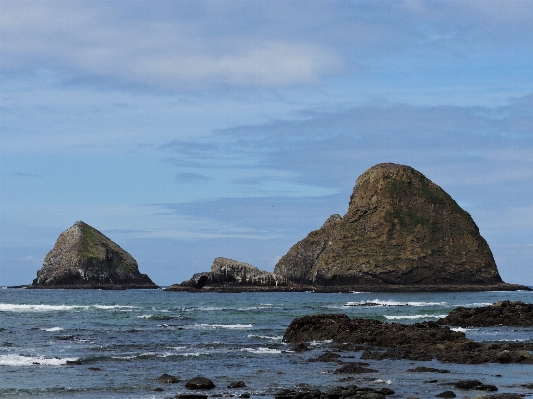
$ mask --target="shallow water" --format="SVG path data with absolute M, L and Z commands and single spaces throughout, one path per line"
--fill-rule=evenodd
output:
M 533 391 L 519 385 L 533 383 L 533 365 L 503 365 L 499 364 L 469 365 L 442 364 L 438 362 L 385 361 L 368 361 L 378 373 L 350 376 L 331 373 L 339 366 L 334 363 L 307 362 L 329 348 L 326 342 L 312 343 L 310 352 L 292 352 L 292 346 L 282 342 L 281 338 L 286 328 L 295 317 L 309 314 L 330 313 L 344 313 L 352 317 L 368 317 L 390 322 L 412 323 L 446 316 L 456 306 L 482 306 L 506 299 L 533 303 L 533 292 L 429 293 L 361 293 L 339 294 L 291 293 L 246 293 L 232 294 L 165 292 L 160 290 L 129 290 L 125 291 L 0 289 L 0 397 L 85 398 L 165 398 L 187 392 L 184 386 L 186 380 L 200 374 L 213 380 L 217 386 L 209 395 L 249 393 L 254 397 L 271 397 L 280 389 L 305 384 L 324 390 L 340 385 L 356 384 L 360 386 L 388 387 L 397 392 L 391 397 L 433 397 L 459 379 L 477 379 L 499 387 L 499 391 L 533 395 Z M 480 341 L 533 341 L 533 328 L 461 328 L 469 338 Z M 409 373 L 404 370 L 424 366 L 451 370 L 449 374 Z M 163 373 L 173 374 L 183 380 L 176 384 L 160 384 L 155 379 Z M 244 380 L 247 389 L 226 389 L 228 382 Z M 458 397 L 476 394 L 458 391 Z M 361 353 L 343 353 L 344 357 L 352 354 L 357 359 Z M 157 387 L 163 388 L 164 392 L 154 392 Z M 82 364 L 66 364 L 79 360 Z

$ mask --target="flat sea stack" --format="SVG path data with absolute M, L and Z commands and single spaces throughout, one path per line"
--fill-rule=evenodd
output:
M 127 252 L 100 232 L 82 221 L 78 221 L 71 227 L 60 234 L 53 249 L 45 257 L 42 268 L 37 273 L 37 277 L 28 288 L 98 288 L 111 289 L 134 288 L 158 288 L 147 275 L 139 273 L 137 261 Z
M 411 167 L 389 163 L 376 165 L 365 172 L 357 179 L 345 216 L 334 215 L 321 227 L 296 244 L 277 263 L 274 272 L 294 283 L 316 286 L 389 286 L 393 285 L 414 286 L 457 286 L 461 285 L 480 286 L 493 286 L 503 284 L 490 249 L 470 215 L 459 206 L 444 190 Z
M 199 289 L 219 291 L 230 291 L 234 290 L 238 291 L 275 290 L 279 287 L 285 286 L 284 279 L 270 272 L 264 271 L 246 263 L 221 257 L 214 259 L 210 272 L 203 272 L 194 274 L 192 278 L 181 283 L 170 286 L 167 291 L 179 291 L 195 289 Z

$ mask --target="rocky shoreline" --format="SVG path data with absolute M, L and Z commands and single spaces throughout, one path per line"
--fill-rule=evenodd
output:
M 457 308 L 449 314 L 453 317 L 442 318 L 437 321 L 411 324 L 389 323 L 372 319 L 350 318 L 343 314 L 326 314 L 312 315 L 295 318 L 285 331 L 282 341 L 296 345 L 288 353 L 306 352 L 311 349 L 308 342 L 332 342 L 319 357 L 308 357 L 307 362 L 321 362 L 335 364 L 335 370 L 328 372 L 342 376 L 336 381 L 349 383 L 330 388 L 320 388 L 306 383 L 282 389 L 271 395 L 276 399 L 385 399 L 389 397 L 398 397 L 395 391 L 385 386 L 378 387 L 361 385 L 364 378 L 354 376 L 372 375 L 380 372 L 375 361 L 392 360 L 428 361 L 436 360 L 442 364 L 459 364 L 472 365 L 489 363 L 533 365 L 533 342 L 509 342 L 482 344 L 466 338 L 464 332 L 452 330 L 448 324 L 459 325 L 474 325 L 484 319 L 484 325 L 499 326 L 509 313 L 515 315 L 507 325 L 530 326 L 533 320 L 530 313 L 533 309 L 533 305 L 520 302 L 502 301 L 489 306 L 471 309 Z M 443 386 L 443 391 L 430 397 L 473 399 L 516 399 L 526 397 L 526 393 L 499 393 L 500 387 L 475 379 L 458 379 L 438 384 Z M 202 385 L 195 385 L 188 381 L 185 387 L 190 390 L 199 390 L 203 392 L 177 394 L 174 398 L 191 399 L 206 399 L 210 397 L 228 397 L 251 398 L 244 381 L 229 384 L 228 388 L 239 390 L 208 395 L 209 390 L 215 388 L 214 382 L 204 377 L 195 377 Z M 442 375 L 451 373 L 445 368 L 420 366 L 404 370 L 407 374 Z M 180 379 L 165 375 L 158 379 L 159 382 L 177 383 Z M 533 384 L 525 383 L 520 386 L 527 392 L 533 390 Z M 421 399 L 427 397 L 414 394 L 406 399 Z M 420 382 L 436 384 L 440 381 L 434 379 Z M 361 352 L 359 359 L 351 354 Z
M 461 364 L 510 363 L 533 364 L 533 355 L 528 352 L 533 351 L 533 342 L 483 344 L 466 338 L 464 332 L 451 330 L 447 318 L 442 318 L 435 322 L 427 322 L 411 324 L 389 323 L 376 320 L 359 318 L 351 319 L 344 314 L 321 314 L 294 318 L 283 336 L 283 342 L 293 343 L 305 347 L 305 342 L 318 341 L 331 341 L 337 345 L 338 350 L 362 351 L 361 360 L 368 359 L 380 360 L 385 359 L 398 360 L 403 359 L 420 361 L 437 360 L 441 362 Z M 513 326 L 531 325 L 531 314 L 522 310 L 533 306 L 519 302 L 504 301 L 490 306 L 475 309 L 482 319 L 491 320 L 492 326 L 499 326 L 505 316 L 488 319 L 485 314 L 494 313 L 494 309 L 504 309 L 515 315 Z M 460 323 L 456 320 L 461 317 L 460 312 L 453 319 L 454 325 L 471 325 L 471 323 Z

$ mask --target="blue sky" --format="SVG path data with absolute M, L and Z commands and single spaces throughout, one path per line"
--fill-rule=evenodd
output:
M 0 1 L 1 143 L 0 286 L 30 283 L 60 233 L 81 219 L 113 239 L 137 259 L 141 271 L 163 286 L 186 280 L 195 272 L 208 270 L 215 256 L 231 257 L 269 271 L 291 246 L 335 213 L 344 214 L 357 176 L 376 163 L 393 162 L 410 165 L 441 186 L 471 214 L 492 249 L 502 277 L 508 282 L 533 285 L 533 2 L 527 1 L 175 1 Z

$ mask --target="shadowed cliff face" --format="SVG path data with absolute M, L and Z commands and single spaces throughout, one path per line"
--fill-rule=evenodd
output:
M 46 256 L 41 270 L 37 272 L 37 277 L 32 284 L 32 288 L 87 288 L 94 287 L 153 288 L 157 287 L 148 276 L 139 272 L 136 260 L 119 246 L 97 230 L 83 222 L 79 221 L 59 235 L 54 247 Z
M 376 165 L 358 177 L 345 217 L 334 215 L 320 229 L 310 233 L 306 238 L 294 245 L 275 267 L 275 273 L 295 282 L 322 285 L 369 284 L 492 284 L 502 282 L 489 247 L 469 214 L 465 211 L 442 189 L 413 168 L 389 163 Z

